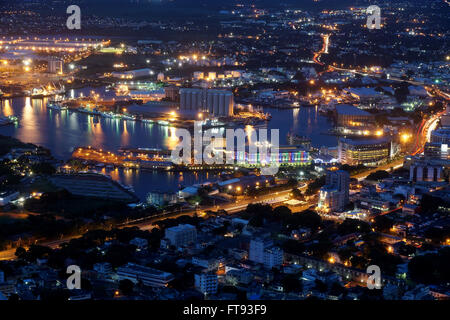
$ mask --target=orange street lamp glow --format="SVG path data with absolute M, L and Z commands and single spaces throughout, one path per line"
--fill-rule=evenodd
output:
M 401 138 L 402 142 L 406 143 L 407 142 L 408 142 L 410 138 L 410 134 L 405 133 L 401 135 Z

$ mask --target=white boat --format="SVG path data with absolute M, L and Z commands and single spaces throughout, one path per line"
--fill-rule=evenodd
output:
M 126 115 L 122 115 L 122 119 L 126 120 L 130 120 L 134 121 L 136 120 L 136 116 Z
M 12 124 L 17 124 L 18 122 L 18 118 L 14 116 L 10 116 L 4 117 L 6 116 L 0 116 L 0 126 Z
M 47 108 L 48 108 L 60 111 L 64 111 L 68 110 L 68 107 L 54 102 L 50 102 L 49 104 L 48 102 Z

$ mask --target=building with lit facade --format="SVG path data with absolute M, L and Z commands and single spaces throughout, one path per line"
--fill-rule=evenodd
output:
M 384 162 L 393 156 L 395 152 L 393 149 L 392 141 L 386 137 L 387 138 L 371 139 L 363 139 L 365 140 L 341 138 L 338 143 L 338 159 L 340 163 L 351 165 L 376 165 Z
M 259 166 L 262 164 L 277 163 L 280 165 L 301 165 L 308 164 L 311 159 L 308 151 L 306 151 L 302 148 L 294 146 L 280 146 L 278 149 L 278 154 L 271 154 L 269 149 L 265 157 L 262 156 L 259 151 L 255 152 L 242 151 L 235 151 L 234 156 L 236 164 L 241 165 L 255 166 Z
M 374 121 L 375 117 L 374 115 L 368 112 L 351 105 L 338 105 L 335 109 L 335 116 L 338 127 L 362 127 L 371 125 Z
M 318 207 L 319 211 L 325 212 L 342 211 L 349 202 L 349 193 L 350 177 L 348 172 L 343 170 L 338 170 L 336 171 L 328 171 L 326 175 L 326 185 L 320 189 L 319 196 Z
M 431 134 L 430 139 L 432 143 L 439 143 L 442 145 L 450 145 L 450 127 L 442 127 L 440 128 L 435 130 L 431 132 Z
M 441 159 L 446 160 L 446 159 L 450 160 L 450 152 L 449 148 L 447 144 L 442 144 L 438 142 L 435 142 L 431 143 L 426 143 L 425 146 L 424 151 L 424 155 L 426 158 L 435 159 Z

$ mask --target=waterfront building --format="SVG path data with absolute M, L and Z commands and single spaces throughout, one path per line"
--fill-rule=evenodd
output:
M 353 98 L 357 100 L 359 104 L 367 108 L 371 108 L 375 106 L 377 102 L 378 102 L 386 97 L 383 93 L 377 91 L 373 88 L 360 87 L 358 88 L 348 88 L 343 90 L 343 92 L 349 95 Z
M 180 91 L 180 111 L 189 111 L 193 113 L 204 112 L 208 112 L 212 116 L 220 117 L 221 116 L 227 117 L 233 115 L 234 101 L 234 96 L 232 91 L 211 89 L 189 88 L 182 88 Z
M 112 77 L 122 79 L 133 79 L 152 76 L 153 72 L 151 69 L 146 68 L 144 69 L 132 70 L 128 71 L 118 72 L 112 72 Z
M 138 201 L 137 196 L 131 191 L 109 177 L 104 175 L 92 173 L 80 173 L 76 174 L 61 174 L 53 175 L 50 179 L 55 186 L 65 189 L 72 194 L 78 196 L 99 198 L 130 202 Z
M 178 248 L 184 246 L 191 244 L 189 243 L 194 243 L 197 239 L 197 232 L 196 227 L 188 224 L 180 224 L 180 225 L 165 229 L 165 237 L 170 243 L 172 245 Z
M 293 146 L 280 146 L 278 149 L 278 154 L 271 154 L 269 149 L 267 153 L 266 158 L 261 157 L 259 150 L 255 153 L 246 151 L 242 152 L 236 151 L 234 152 L 234 156 L 236 164 L 241 165 L 258 166 L 263 163 L 268 164 L 277 162 L 281 165 L 295 165 L 306 164 L 310 162 L 309 152 L 304 150 L 303 147 Z
M 169 86 L 164 88 L 165 96 L 168 100 L 176 102 L 179 102 L 180 100 L 180 88 L 176 86 Z
M 374 115 L 368 112 L 351 105 L 338 105 L 335 109 L 335 115 L 338 128 L 339 127 L 360 127 L 369 126 L 373 123 L 375 119 Z
M 127 279 L 135 283 L 142 282 L 144 285 L 152 287 L 165 287 L 168 283 L 174 279 L 174 276 L 170 273 L 162 271 L 156 269 L 135 264 L 129 263 L 124 266 L 117 268 L 117 276 L 119 280 L 123 280 Z
M 178 200 L 178 196 L 177 194 L 173 192 L 154 191 L 147 193 L 147 203 L 148 203 L 155 206 L 160 207 L 170 204 L 176 203 Z
M 343 164 L 356 165 L 362 164 L 365 165 L 376 165 L 386 161 L 394 154 L 393 148 L 391 140 L 387 138 L 385 138 L 362 140 L 341 138 L 338 143 L 338 156 L 339 162 Z
M 48 69 L 47 69 L 49 73 L 58 74 L 62 74 L 63 72 L 63 62 L 60 60 L 56 59 L 52 59 L 48 61 Z

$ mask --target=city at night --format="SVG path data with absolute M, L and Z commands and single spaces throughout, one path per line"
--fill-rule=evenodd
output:
M 445 0 L 63 0 L 1 0 L 0 9 L 0 308 L 11 306 L 17 313 L 21 305 L 46 306 L 66 305 L 66 311 L 98 303 L 108 310 L 137 308 L 164 314 L 171 319 L 273 319 L 298 314 L 303 307 L 318 316 L 327 310 L 333 316 L 361 306 L 382 315 L 392 308 L 412 310 L 411 300 L 432 309 L 450 298 L 450 2 Z

